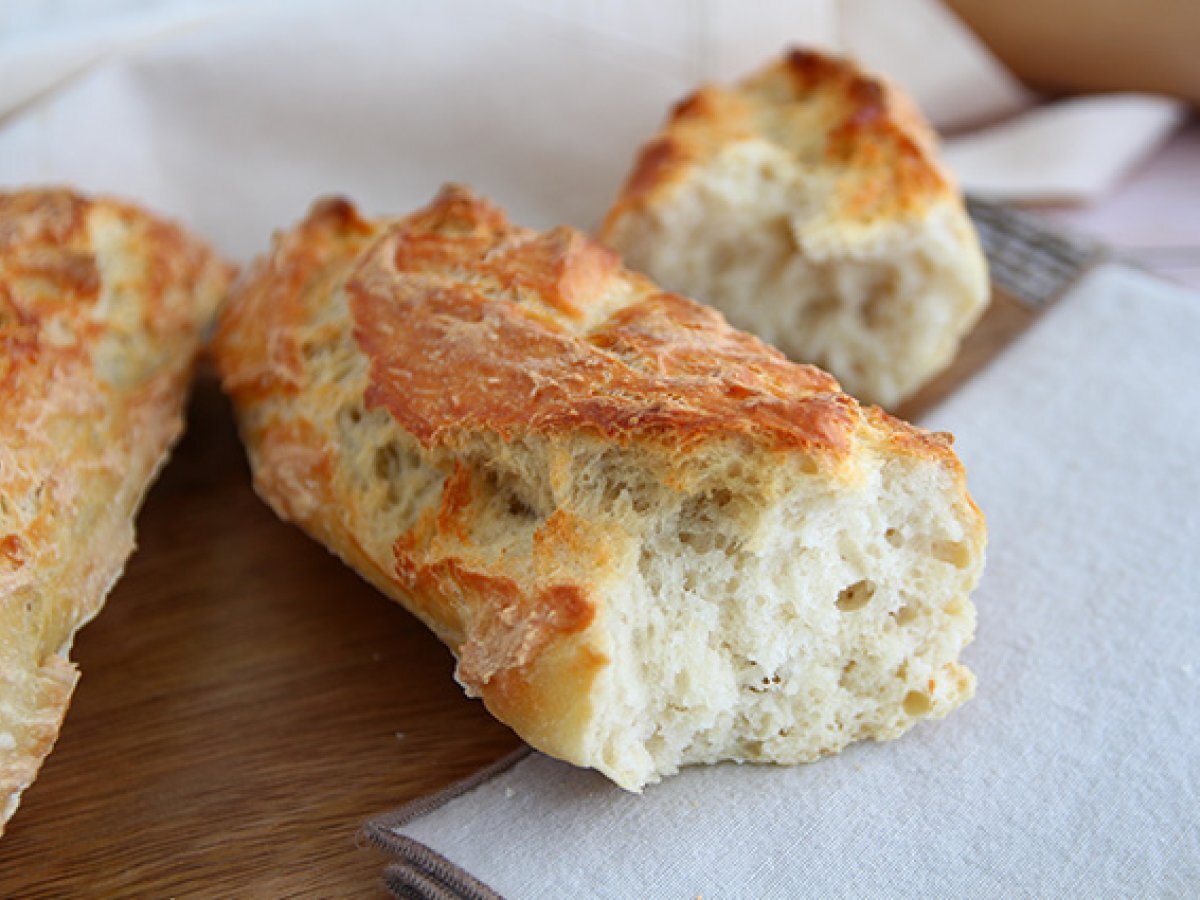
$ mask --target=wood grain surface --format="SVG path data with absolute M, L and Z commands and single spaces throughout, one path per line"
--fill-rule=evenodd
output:
M 381 897 L 381 854 L 356 840 L 363 820 L 448 785 L 514 749 L 520 742 L 453 683 L 451 655 L 426 629 L 295 529 L 281 522 L 254 496 L 227 405 L 208 375 L 197 384 L 187 434 L 139 516 L 139 547 L 100 617 L 81 632 L 73 654 L 83 676 L 57 746 L 0 842 L 0 897 Z M 1025 329 L 1034 314 L 999 294 L 954 367 L 902 410 L 914 417 L 964 381 Z

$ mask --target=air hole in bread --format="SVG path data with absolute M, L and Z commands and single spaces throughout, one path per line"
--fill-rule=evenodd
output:
M 397 505 L 400 500 L 397 483 L 402 474 L 402 467 L 400 450 L 394 442 L 388 442 L 376 448 L 372 460 L 372 466 L 375 476 L 384 487 L 384 504 L 389 508 Z
M 337 418 L 339 427 L 344 431 L 348 431 L 353 426 L 358 425 L 362 421 L 364 416 L 362 407 L 356 404 L 342 406 L 338 411 Z
M 859 664 L 851 658 L 843 667 L 839 680 L 839 686 L 846 688 L 849 684 L 851 678 Z
M 389 442 L 376 448 L 373 459 L 373 470 L 376 477 L 384 481 L 391 482 L 399 475 L 400 465 L 400 456 L 398 448 L 395 443 Z
M 536 511 L 531 508 L 524 500 L 515 494 L 510 493 L 507 498 L 507 512 L 512 516 L 525 519 L 536 518 Z
M 893 614 L 894 619 L 898 625 L 903 626 L 909 625 L 918 618 L 918 613 L 914 607 L 906 604 L 897 609 Z
M 904 539 L 902 533 L 897 529 L 893 527 L 889 527 L 885 532 L 885 538 L 890 545 L 894 547 L 901 547 L 904 543 Z
M 848 586 L 840 591 L 836 603 L 838 609 L 844 612 L 855 611 L 861 609 L 867 605 L 874 595 L 876 590 L 875 584 L 866 578 Z
M 962 570 L 971 564 L 971 551 L 962 541 L 934 541 L 932 553 L 935 558 Z
M 504 511 L 509 517 L 520 520 L 535 520 L 543 518 L 534 500 L 528 496 L 528 490 L 515 475 L 490 467 L 484 474 L 484 481 L 488 494 L 496 501 L 496 508 Z
M 643 473 L 630 466 L 627 454 L 621 450 L 609 450 L 599 454 L 582 459 L 583 466 L 575 481 L 575 494 L 593 500 L 597 513 L 608 514 L 627 503 L 637 513 L 649 512 L 657 503 L 662 486 L 647 473 Z
M 927 715 L 932 709 L 932 702 L 930 698 L 926 693 L 919 691 L 909 691 L 904 698 L 902 706 L 905 713 L 914 717 Z
M 690 498 L 682 505 L 679 516 L 678 535 L 680 543 L 701 554 L 717 551 L 728 554 L 737 546 L 726 532 L 729 527 L 728 510 L 733 502 L 733 492 L 724 488 L 719 488 Z
M 758 693 L 765 693 L 779 686 L 782 682 L 781 677 L 777 674 L 770 676 L 763 676 L 758 683 L 752 685 L 748 688 L 751 692 Z

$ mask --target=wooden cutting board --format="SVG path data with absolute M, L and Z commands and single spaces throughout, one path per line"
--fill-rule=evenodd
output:
M 520 741 L 454 684 L 452 656 L 423 626 L 294 528 L 281 522 L 255 497 L 230 413 L 211 375 L 198 383 L 190 411 L 189 430 L 139 515 L 139 547 L 101 615 L 80 634 L 73 654 L 83 674 L 59 741 L 0 843 L 0 897 L 381 897 L 381 855 L 356 839 L 363 820 L 448 785 L 516 748 Z M 914 418 L 965 381 L 1025 329 L 1036 314 L 999 291 L 954 366 L 900 412 Z

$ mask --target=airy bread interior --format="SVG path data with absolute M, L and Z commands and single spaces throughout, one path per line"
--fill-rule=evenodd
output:
M 731 144 L 658 203 L 614 219 L 605 236 L 631 267 L 645 272 L 664 286 L 719 307 L 734 326 L 752 332 L 797 360 L 814 363 L 832 372 L 850 395 L 892 407 L 950 361 L 961 337 L 978 316 L 986 297 L 986 275 L 965 215 L 954 203 L 936 203 L 924 216 L 854 222 L 829 215 L 837 205 L 837 174 L 765 138 L 754 138 Z
M 614 581 L 606 602 L 614 652 L 605 718 L 597 724 L 594 738 L 605 772 L 627 786 L 657 780 L 685 765 L 730 760 L 792 763 L 809 761 L 863 738 L 885 739 L 898 736 L 922 717 L 943 715 L 972 695 L 973 677 L 954 661 L 973 633 L 974 612 L 967 596 L 977 577 L 980 555 L 948 500 L 953 494 L 934 465 L 873 458 L 838 484 L 792 468 L 766 486 L 734 458 L 696 491 L 679 495 L 659 490 L 641 501 L 648 511 L 634 520 L 624 577 Z
M 313 315 L 301 341 L 317 393 L 333 401 L 309 405 L 322 432 L 336 434 L 338 493 L 352 498 L 339 511 L 372 565 L 357 567 L 367 575 L 391 571 L 395 538 L 439 508 L 448 476 L 464 461 L 474 472 L 468 543 L 512 572 L 535 578 L 538 531 L 560 510 L 596 524 L 608 563 L 598 572 L 590 559 L 564 560 L 564 577 L 599 583 L 600 622 L 609 658 L 592 704 L 597 712 L 582 740 L 584 761 L 633 790 L 691 764 L 731 760 L 797 763 L 838 751 L 853 740 L 894 738 L 924 717 L 940 717 L 970 697 L 974 681 L 955 660 L 974 632 L 974 611 L 968 597 L 983 564 L 982 539 L 951 470 L 926 457 L 863 452 L 833 469 L 800 453 L 765 457 L 734 442 L 711 446 L 682 465 L 669 455 L 582 438 L 565 445 L 538 437 L 509 443 L 483 437 L 452 452 L 424 450 L 385 410 L 367 408 L 362 400 L 368 375 L 366 358 L 355 350 L 342 291 Z M 461 648 L 463 637 L 430 620 L 444 640 Z M 389 578 L 374 577 L 381 589 L 397 593 Z

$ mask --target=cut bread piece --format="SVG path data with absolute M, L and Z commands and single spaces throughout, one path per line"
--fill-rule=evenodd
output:
M 833 378 L 729 327 L 718 314 L 622 268 L 613 252 L 565 227 L 541 234 L 511 225 L 501 211 L 462 188 L 451 187 L 428 207 L 404 218 L 366 221 L 344 200 L 319 203 L 236 288 L 221 318 L 214 351 L 251 457 L 257 489 L 282 517 L 298 523 L 430 626 L 455 651 L 458 681 L 532 745 L 636 790 L 686 765 L 724 760 L 794 763 L 835 752 L 857 738 L 894 738 L 923 718 L 941 716 L 971 696 L 973 679 L 956 658 L 973 633 L 974 612 L 968 596 L 983 565 L 984 527 L 947 436 L 912 428 L 841 393 Z
M 736 327 L 749 330 L 797 360 L 827 367 L 855 397 L 892 407 L 949 364 L 962 338 L 982 313 L 988 298 L 986 263 L 957 187 L 938 161 L 934 135 L 898 88 L 842 59 L 808 51 L 795 51 L 733 88 L 706 86 L 677 106 L 665 127 L 645 148 L 604 225 L 601 236 L 633 266 L 668 288 L 717 306 Z
M 206 246 L 175 226 L 132 205 L 109 199 L 90 199 L 60 188 L 0 193 L 0 492 L 0 831 L 54 744 L 79 673 L 68 656 L 75 633 L 98 613 L 134 545 L 134 517 L 144 494 L 182 429 L 185 401 L 201 339 L 233 274 Z

